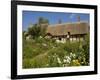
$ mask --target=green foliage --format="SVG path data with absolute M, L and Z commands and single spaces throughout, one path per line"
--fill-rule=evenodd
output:
M 46 19 L 42 17 L 39 17 L 38 23 L 41 24 L 48 23 L 49 25 L 49 21 Z
M 46 32 L 46 27 L 44 27 L 40 24 L 49 24 L 49 21 L 46 19 L 42 17 L 40 17 L 38 21 L 39 22 L 35 24 L 30 27 L 29 26 L 27 33 L 28 31 L 28 35 L 31 35 L 33 38 L 34 39 L 41 36 L 44 37 Z
M 33 36 L 33 38 L 39 37 L 41 34 L 41 27 L 38 25 L 37 24 L 33 25 L 33 26 L 28 28 L 28 34 Z
M 23 68 L 32 68 L 33 67 L 32 64 L 31 59 L 25 58 L 23 60 Z
M 85 40 L 83 46 L 85 56 L 86 60 L 86 64 L 89 64 L 89 56 L 90 58 L 89 54 L 90 52 L 89 51 L 90 41 L 89 37 L 90 39 L 90 34 L 89 34 L 85 36 Z
M 42 24 L 49 24 L 49 21 L 48 20 L 43 18 L 44 17 L 40 17 L 38 21 L 39 22 L 35 24 L 28 28 L 28 31 L 23 31 L 23 60 L 23 68 L 36 68 L 53 67 L 59 67 L 76 66 L 85 66 L 89 65 L 89 44 L 90 46 L 89 42 L 90 42 L 89 38 L 89 34 L 84 37 L 84 41 L 77 42 L 73 42 L 67 41 L 64 43 L 57 43 L 55 39 L 46 39 L 44 38 L 46 31 L 46 27 L 42 27 Z M 31 35 L 32 37 L 32 39 L 28 40 L 26 40 L 27 35 L 28 36 Z M 61 23 L 61 20 L 59 20 L 59 23 Z
M 42 37 L 43 38 L 38 37 L 32 40 L 27 40 L 29 41 L 22 39 L 24 40 L 23 43 L 23 68 L 37 68 L 52 67 L 57 67 L 72 66 L 85 66 L 89 65 L 89 36 L 88 34 L 85 38 L 85 41 L 79 42 L 74 42 L 66 41 L 66 43 L 57 43 L 55 40 L 51 39 L 46 39 Z

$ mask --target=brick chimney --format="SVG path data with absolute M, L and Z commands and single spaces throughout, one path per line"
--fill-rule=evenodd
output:
M 60 18 L 58 21 L 58 24 L 61 24 L 62 22 L 62 20 Z
M 77 19 L 79 23 L 80 21 L 80 16 L 77 16 Z

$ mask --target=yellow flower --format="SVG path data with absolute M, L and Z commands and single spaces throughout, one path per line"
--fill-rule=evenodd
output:
M 79 60 L 77 59 L 72 61 L 74 66 L 80 66 Z

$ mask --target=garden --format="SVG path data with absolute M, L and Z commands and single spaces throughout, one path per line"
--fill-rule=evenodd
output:
M 86 40 L 82 42 L 74 42 L 66 41 L 66 43 L 57 43 L 55 40 L 42 38 L 37 37 L 39 38 L 29 40 L 25 40 L 24 38 L 23 43 L 24 43 L 23 46 L 23 68 L 38 68 L 53 67 L 61 67 L 76 66 L 88 66 L 89 64 L 89 40 L 86 38 Z M 89 36 L 85 36 L 87 37 Z
M 89 51 L 89 34 L 88 34 L 85 36 L 83 41 L 78 41 L 70 42 L 70 39 L 68 42 L 68 40 L 64 43 L 60 43 L 56 42 L 56 40 L 55 39 L 51 39 L 45 38 L 45 30 L 46 30 L 45 28 L 41 28 L 41 24 L 47 23 L 48 25 L 49 23 L 49 21 L 45 19 L 41 18 L 40 17 L 38 24 L 35 24 L 28 28 L 27 32 L 25 31 L 23 31 L 23 55 L 22 62 L 23 68 L 27 69 L 28 68 L 39 68 L 56 67 L 64 67 L 81 66 L 89 66 L 89 54 L 90 56 Z M 30 39 L 27 40 L 26 38 L 29 34 L 30 35 Z

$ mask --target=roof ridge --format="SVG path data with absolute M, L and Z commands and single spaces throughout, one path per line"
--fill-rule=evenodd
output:
M 68 23 L 70 22 L 66 23 L 56 24 L 49 25 L 47 26 L 52 26 L 63 25 L 72 24 L 76 24 L 85 23 L 89 23 L 85 21 L 81 21 L 79 22 L 74 22 L 70 23 L 72 22 Z

